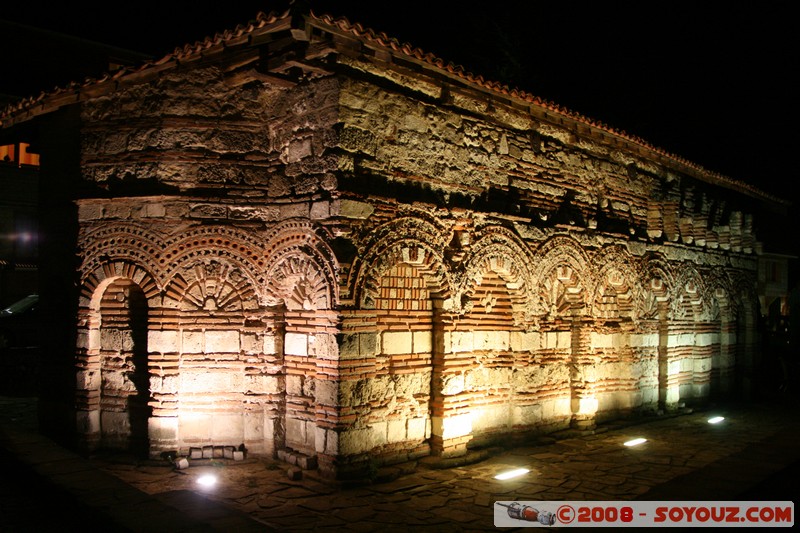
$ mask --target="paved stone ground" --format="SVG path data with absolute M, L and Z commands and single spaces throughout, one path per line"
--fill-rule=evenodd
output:
M 516 448 L 476 464 L 443 470 L 423 469 L 390 482 L 337 491 L 309 475 L 301 481 L 290 481 L 274 463 L 256 462 L 245 464 L 231 463 L 210 468 L 218 473 L 221 482 L 208 496 L 244 511 L 279 530 L 338 529 L 345 527 L 355 531 L 404 530 L 409 526 L 435 529 L 452 526 L 464 531 L 493 529 L 493 502 L 499 500 L 621 500 L 647 499 L 651 489 L 757 445 L 768 435 L 774 435 L 784 428 L 785 419 L 770 407 L 723 413 L 728 417 L 722 425 L 711 426 L 707 423 L 708 413 L 696 413 L 638 425 L 611 429 L 601 434 L 563 439 L 547 445 Z M 191 490 L 195 475 L 194 467 L 185 472 L 166 472 L 164 467 L 135 467 L 111 464 L 106 467 L 112 473 L 151 495 L 166 490 Z M 704 494 L 701 499 L 734 499 L 742 488 L 733 481 L 729 485 Z M 498 472 L 515 467 L 528 467 L 532 472 L 517 481 L 498 481 L 493 478 Z M 622 442 L 638 436 L 647 438 L 648 442 L 636 448 L 626 448 Z M 754 474 L 759 477 L 767 472 L 751 465 L 742 474 Z M 403 526 L 392 526 L 402 516 Z M 197 467 L 198 473 L 210 467 Z M 676 499 L 686 499 L 678 492 Z
M 177 511 L 190 521 L 179 528 L 174 522 L 169 531 L 267 531 L 271 529 L 282 531 L 406 531 L 409 527 L 424 531 L 494 531 L 493 506 L 494 501 L 597 500 L 794 500 L 799 493 L 796 478 L 800 456 L 800 422 L 795 405 L 773 402 L 728 406 L 634 423 L 607 425 L 594 435 L 564 435 L 547 443 L 509 449 L 480 462 L 447 469 L 433 469 L 422 464 L 391 481 L 348 487 L 331 485 L 307 471 L 300 480 L 289 480 L 285 463 L 253 458 L 240 462 L 221 460 L 194 461 L 187 470 L 176 470 L 165 462 L 136 463 L 123 456 L 99 455 L 85 462 L 86 466 L 126 486 L 118 490 L 116 499 L 134 498 L 140 506 L 143 496 L 153 496 L 146 528 L 131 527 L 131 517 L 113 513 L 107 503 L 78 498 L 77 509 L 91 508 L 103 511 L 88 514 L 108 521 L 105 530 L 159 531 L 158 520 Z M 13 448 L 21 438 L 8 428 L 11 417 L 21 430 L 33 429 L 26 421 L 20 399 L 0 401 L 0 420 L 6 428 L 0 447 Z M 501 470 L 524 466 L 531 472 L 513 481 L 496 481 L 493 476 Z M 203 489 L 196 484 L 198 476 L 213 471 L 220 480 L 213 489 Z M 637 448 L 624 448 L 623 441 L 640 436 L 649 440 Z M 727 416 L 724 423 L 712 427 L 706 420 L 712 413 Z M 22 514 L 35 515 L 37 509 L 53 510 L 52 504 L 27 507 Z M 11 497 L 8 487 L 1 495 Z M 7 512 L 8 502 L 0 507 Z

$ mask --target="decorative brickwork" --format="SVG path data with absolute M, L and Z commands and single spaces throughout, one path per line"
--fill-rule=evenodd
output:
M 464 453 L 470 448 L 565 428 L 590 429 L 599 421 L 643 411 L 668 409 L 745 389 L 755 356 L 754 237 L 747 203 L 764 195 L 551 104 L 490 84 L 343 23 L 310 17 L 260 17 L 255 25 L 130 73 L 81 88 L 79 110 L 81 196 L 77 203 L 79 263 L 77 429 L 85 445 L 145 449 L 150 455 L 205 446 L 243 446 L 251 453 L 277 456 L 336 477 L 363 475 L 379 464 Z

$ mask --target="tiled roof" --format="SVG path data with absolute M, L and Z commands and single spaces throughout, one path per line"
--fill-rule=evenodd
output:
M 543 99 L 530 93 L 472 73 L 408 43 L 402 43 L 382 32 L 378 32 L 342 17 L 336 18 L 329 15 L 317 15 L 312 12 L 307 17 L 308 22 L 323 29 L 334 29 L 353 36 L 371 45 L 389 50 L 393 53 L 425 63 L 429 67 L 460 79 L 469 84 L 480 87 L 496 95 L 515 100 L 543 110 L 552 118 L 567 119 L 605 133 L 612 137 L 631 144 L 671 163 L 705 181 L 717 184 L 763 199 L 780 203 L 786 202 L 751 185 L 706 169 L 694 162 L 650 144 L 646 140 L 580 114 L 551 101 Z M 137 67 L 126 67 L 98 79 L 87 79 L 81 83 L 74 82 L 66 86 L 20 101 L 0 112 L 0 128 L 13 118 L 24 121 L 30 116 L 48 112 L 54 107 L 80 101 L 82 91 L 111 82 L 133 81 L 142 74 L 169 68 L 180 63 L 195 60 L 215 51 L 245 43 L 259 35 L 290 27 L 292 15 L 288 10 L 282 13 L 259 13 L 254 20 L 200 41 L 177 48 L 171 53 L 158 60 L 145 63 Z

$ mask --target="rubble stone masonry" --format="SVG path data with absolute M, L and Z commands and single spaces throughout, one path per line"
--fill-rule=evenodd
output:
M 231 41 L 223 51 L 188 53 L 168 68 L 155 66 L 137 72 L 134 81 L 84 95 L 80 103 L 80 173 L 85 189 L 78 201 L 80 273 L 76 397 L 79 432 L 88 447 L 143 447 L 151 455 L 206 446 L 243 445 L 248 452 L 294 460 L 334 477 L 361 475 L 377 465 L 433 456 L 458 456 L 468 449 L 566 428 L 591 429 L 599 421 L 648 410 L 669 409 L 742 390 L 753 363 L 755 241 L 745 195 L 631 138 L 463 77 L 402 50 L 380 45 L 346 25 L 309 17 L 300 35 L 279 18 L 268 33 L 251 31 L 249 45 Z

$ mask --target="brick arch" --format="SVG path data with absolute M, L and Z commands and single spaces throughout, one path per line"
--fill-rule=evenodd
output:
M 716 267 L 707 273 L 705 277 L 706 278 L 703 299 L 710 303 L 705 310 L 707 318 L 715 320 L 718 319 L 730 319 L 732 314 L 732 308 L 733 300 L 732 295 L 734 292 L 729 274 L 723 267 Z
M 668 380 L 673 391 L 677 390 L 678 400 L 707 398 L 715 346 L 714 337 L 719 329 L 709 317 L 710 302 L 708 298 L 708 291 L 704 274 L 692 264 L 675 265 L 677 272 L 670 302 L 670 320 L 669 365 L 676 369 L 668 372 Z
M 568 309 L 577 310 L 585 306 L 587 265 L 589 264 L 589 259 L 578 242 L 569 237 L 559 236 L 549 240 L 536 251 L 534 277 L 538 294 L 539 313 L 553 316 L 562 315 L 569 312 Z
M 670 299 L 670 314 L 672 319 L 677 320 L 695 320 L 700 318 L 707 303 L 703 300 L 707 292 L 703 278 L 698 270 L 694 267 L 690 265 L 674 266 L 678 272 L 674 278 L 674 282 Z
M 711 397 L 720 396 L 729 396 L 733 391 L 736 365 L 737 325 L 735 303 L 733 296 L 734 291 L 728 271 L 721 267 L 716 267 L 706 274 L 706 300 L 710 303 L 707 307 L 706 318 L 715 325 L 712 333 L 715 337 L 711 353 L 712 362 L 710 373 L 710 393 Z
M 732 319 L 734 323 L 736 342 L 735 348 L 736 370 L 734 389 L 741 393 L 747 395 L 758 379 L 755 370 L 760 367 L 762 363 L 761 359 L 765 354 L 761 353 L 758 346 L 759 342 L 758 317 L 760 312 L 758 296 L 756 290 L 757 286 L 754 273 L 750 273 L 743 271 L 735 270 L 730 272 L 731 285 L 735 291 L 731 293 L 732 303 Z
M 88 302 L 87 308 L 97 312 L 100 304 L 100 296 L 107 287 L 116 280 L 122 278 L 128 279 L 137 284 L 148 300 L 159 295 L 161 291 L 161 285 L 158 279 L 146 268 L 133 262 L 127 258 L 106 257 L 105 261 L 97 263 L 92 270 L 82 272 L 81 281 L 81 294 Z
M 486 273 L 494 273 L 502 280 L 511 303 L 514 323 L 519 324 L 529 321 L 534 309 L 533 276 L 530 269 L 531 255 L 528 249 L 511 231 L 501 227 L 494 227 L 481 230 L 476 241 L 471 245 L 469 255 L 464 259 L 465 268 L 458 287 L 458 292 L 461 296 L 462 304 L 474 305 L 475 294 Z M 481 304 L 485 309 L 487 304 Z
M 90 298 L 96 286 L 108 277 L 119 276 L 126 276 L 138 283 L 149 298 L 164 286 L 159 276 L 159 256 L 163 247 L 160 236 L 139 226 L 131 224 L 116 224 L 109 227 L 103 227 L 80 236 L 79 248 L 82 255 L 80 270 L 83 290 L 88 292 Z
M 636 261 L 622 246 L 612 246 L 602 250 L 593 260 L 594 274 L 591 280 L 592 285 L 588 290 L 590 296 L 590 306 L 592 317 L 610 319 L 626 318 L 635 320 L 639 317 L 638 310 L 642 308 L 644 296 Z
M 754 275 L 743 271 L 734 270 L 727 273 L 730 280 L 731 292 L 730 290 L 732 308 L 736 309 L 736 313 L 745 312 L 749 315 L 757 316 L 759 312 L 759 302 L 756 288 L 757 286 L 756 280 Z
M 338 325 L 338 316 L 333 310 L 338 306 L 337 261 L 329 245 L 330 237 L 323 229 L 306 220 L 292 219 L 283 222 L 270 229 L 265 235 L 263 250 L 264 267 L 260 274 L 263 281 L 263 300 L 268 309 L 268 320 L 271 324 L 275 350 L 273 366 L 285 382 L 285 386 L 271 406 L 275 416 L 272 433 L 269 438 L 279 456 L 294 457 L 298 454 L 312 456 L 318 454 L 319 436 L 327 408 L 322 408 L 330 399 L 317 396 L 318 387 L 330 378 L 320 369 L 339 357 L 334 333 Z
M 642 294 L 641 306 L 637 311 L 637 316 L 641 319 L 659 319 L 659 308 L 667 307 L 675 283 L 669 263 L 658 255 L 652 255 L 645 258 L 642 262 L 639 269 L 642 282 Z
M 374 308 L 379 291 L 381 277 L 391 268 L 399 264 L 407 264 L 421 272 L 429 290 L 448 302 L 447 307 L 452 309 L 455 305 L 452 300 L 453 285 L 450 273 L 445 267 L 443 252 L 447 242 L 430 223 L 418 218 L 403 218 L 391 222 L 377 229 L 363 248 L 360 259 L 354 266 L 355 274 L 352 281 L 354 295 L 359 306 L 364 309 Z
M 153 279 L 142 268 L 123 261 L 109 261 L 85 278 L 82 289 L 85 300 L 79 309 L 76 401 L 77 415 L 83 443 L 90 449 L 101 447 L 129 450 L 144 458 L 149 452 L 148 420 L 151 416 L 149 378 L 148 326 L 149 300 L 158 294 Z
M 263 276 L 260 270 L 264 264 L 262 247 L 253 236 L 237 229 L 222 227 L 205 227 L 196 229 L 169 240 L 159 258 L 159 265 L 164 271 L 165 295 L 174 305 L 200 309 L 219 308 L 243 309 L 253 307 L 260 299 L 259 288 L 263 286 Z
M 285 305 L 288 310 L 301 310 L 308 311 L 332 309 L 335 304 L 335 294 L 329 276 L 325 275 L 328 268 L 326 264 L 320 264 L 319 258 L 311 257 L 303 253 L 297 253 L 287 252 L 274 259 L 267 271 L 266 301 L 270 305 Z
M 247 278 L 236 264 L 219 258 L 206 257 L 187 261 L 182 270 L 174 273 L 165 291 L 165 303 L 172 301 L 174 306 L 184 311 L 202 310 L 211 313 L 222 311 L 237 312 L 258 307 L 258 300 L 251 280 Z
M 280 224 L 266 235 L 264 247 L 264 268 L 261 274 L 261 278 L 264 289 L 264 301 L 269 305 L 284 305 L 291 310 L 314 310 L 333 309 L 338 303 L 338 285 L 336 281 L 337 259 L 327 243 L 329 237 L 323 230 L 304 220 L 290 220 Z
M 437 226 L 422 218 L 404 217 L 378 227 L 368 235 L 354 276 L 356 301 L 364 315 L 374 316 L 376 349 L 374 371 L 378 379 L 394 383 L 397 391 L 397 400 L 383 406 L 389 411 L 409 420 L 407 429 L 391 437 L 387 444 L 406 441 L 417 447 L 439 454 L 450 445 L 449 436 L 443 431 L 451 412 L 443 390 L 445 368 L 444 360 L 450 356 L 444 353 L 444 323 L 449 320 L 453 306 L 451 277 L 445 266 L 444 252 L 447 242 Z
M 361 249 L 362 254 L 368 248 L 383 248 L 396 240 L 398 235 L 425 241 L 438 248 L 443 249 L 448 246 L 453 237 L 453 229 L 434 216 L 431 212 L 410 208 L 401 209 L 401 213 L 395 218 L 389 221 L 383 220 L 379 223 L 366 227 L 358 245 Z

